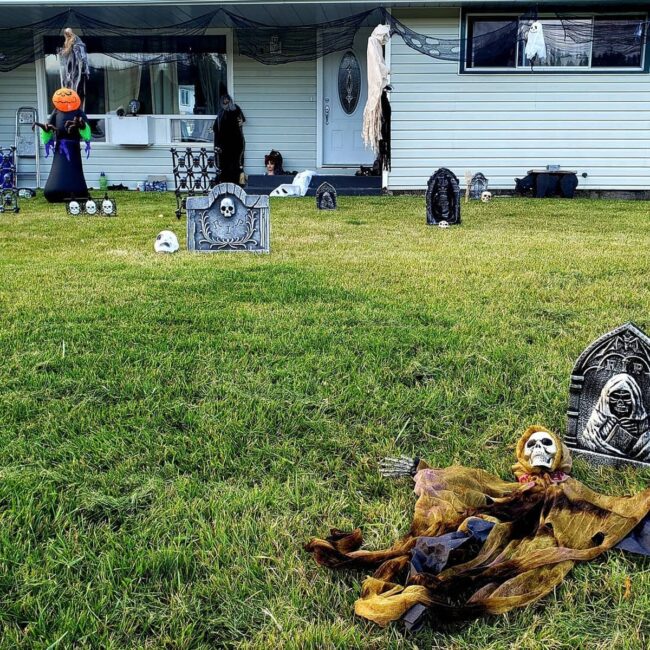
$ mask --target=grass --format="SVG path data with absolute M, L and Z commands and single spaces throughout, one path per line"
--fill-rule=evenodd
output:
M 499 200 L 463 205 L 463 227 L 444 230 L 424 226 L 423 197 L 340 198 L 337 213 L 318 213 L 311 198 L 272 201 L 271 255 L 155 255 L 152 240 L 167 227 L 184 236 L 170 195 L 118 195 L 118 218 L 69 217 L 61 205 L 48 205 L 40 198 L 22 202 L 21 214 L 0 214 L 0 648 L 494 648 L 644 648 L 650 635 L 650 562 L 618 551 L 576 568 L 554 594 L 521 611 L 464 625 L 406 635 L 396 626 L 383 630 L 354 617 L 352 609 L 363 575 L 330 572 L 316 566 L 301 545 L 312 536 L 362 524 L 368 547 L 384 548 L 407 529 L 414 502 L 410 484 L 380 479 L 376 463 L 386 455 L 418 453 L 440 467 L 457 462 L 510 477 L 514 443 L 527 425 L 538 422 L 564 432 L 570 370 L 579 353 L 596 337 L 629 319 L 650 332 L 650 233 L 647 202 Z M 599 490 L 622 495 L 647 487 L 650 471 L 595 469 L 578 460 L 573 475 Z

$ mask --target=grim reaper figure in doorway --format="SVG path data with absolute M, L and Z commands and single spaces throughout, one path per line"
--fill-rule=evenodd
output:
M 245 141 L 242 128 L 245 118 L 241 109 L 236 105 L 228 94 L 224 94 L 221 98 L 219 111 L 213 126 L 215 154 L 218 154 L 219 166 L 221 171 L 220 182 L 230 182 L 241 186 L 245 186 L 244 160 Z

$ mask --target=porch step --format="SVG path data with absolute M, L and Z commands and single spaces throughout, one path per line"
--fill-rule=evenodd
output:
M 380 195 L 382 187 L 382 176 L 325 175 L 316 175 L 312 179 L 307 192 L 307 196 L 314 196 L 318 187 L 324 182 L 330 183 L 336 190 L 339 196 L 361 196 Z M 269 176 L 265 175 L 250 175 L 245 190 L 247 194 L 268 195 L 274 189 L 282 184 L 292 184 L 294 175 Z

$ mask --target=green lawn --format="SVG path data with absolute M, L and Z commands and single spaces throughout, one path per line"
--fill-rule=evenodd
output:
M 175 229 L 184 248 L 184 224 L 175 220 L 173 195 L 117 195 L 118 218 L 68 217 L 63 206 L 23 200 L 20 214 L 0 213 L 0 647 L 5 648 L 595 648 L 644 648 L 650 637 L 650 561 L 617 551 L 577 568 L 553 595 L 517 613 L 407 636 L 396 626 L 383 630 L 352 614 L 363 574 L 333 573 L 316 566 L 301 546 L 312 536 L 362 524 L 368 547 L 383 548 L 407 530 L 415 499 L 408 481 L 384 481 L 376 466 L 385 455 L 418 453 L 434 464 L 480 466 L 509 479 L 515 441 L 529 424 L 540 423 L 564 433 L 570 371 L 579 353 L 596 337 L 629 320 L 650 332 L 650 209 L 645 202 L 497 199 L 463 206 L 463 226 L 446 230 L 425 227 L 424 197 L 339 198 L 339 211 L 317 213 L 313 199 L 272 200 L 271 254 L 155 255 L 152 242 L 160 229 Z M 599 490 L 622 495 L 647 487 L 650 471 L 595 469 L 578 460 L 573 475 Z

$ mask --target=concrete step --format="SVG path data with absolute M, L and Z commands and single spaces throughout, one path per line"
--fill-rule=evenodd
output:
M 339 196 L 361 196 L 380 195 L 382 187 L 381 176 L 327 175 L 317 175 L 313 177 L 308 189 L 307 196 L 315 196 L 317 188 L 324 182 L 330 183 L 336 190 Z M 276 176 L 258 175 L 250 175 L 245 190 L 247 194 L 268 194 L 281 184 L 291 184 L 295 176 L 289 175 Z

